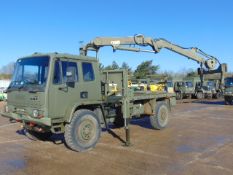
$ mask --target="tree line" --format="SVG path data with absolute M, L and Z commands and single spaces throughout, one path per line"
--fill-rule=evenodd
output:
M 178 77 L 182 78 L 187 77 L 198 76 L 197 71 L 195 71 L 192 69 L 184 69 L 178 72 L 166 71 L 160 71 L 160 66 L 158 65 L 154 65 L 152 60 L 146 60 L 148 61 L 144 61 L 138 65 L 134 71 L 133 70 L 126 62 L 123 62 L 121 66 L 118 65 L 116 61 L 113 61 L 111 65 L 107 65 L 106 67 L 102 64 L 100 64 L 100 69 L 103 70 L 108 70 L 123 69 L 127 69 L 130 75 L 136 78 L 141 79 L 150 77 L 153 75 L 159 75 L 169 77 L 167 78 Z
M 115 61 L 112 62 L 112 64 L 105 66 L 104 65 L 100 63 L 99 68 L 102 70 L 108 70 L 123 69 L 127 69 L 130 75 L 140 79 L 147 78 L 151 76 L 152 75 L 160 75 L 165 76 L 170 78 L 174 77 L 178 77 L 182 78 L 187 77 L 198 76 L 196 71 L 192 69 L 184 69 L 178 72 L 168 71 L 160 71 L 160 66 L 158 65 L 154 65 L 152 60 L 149 60 L 141 62 L 134 71 L 132 68 L 127 64 L 129 63 L 124 62 L 120 65 Z M 0 68 L 0 79 L 11 79 L 11 77 L 13 73 L 15 65 L 14 61 Z

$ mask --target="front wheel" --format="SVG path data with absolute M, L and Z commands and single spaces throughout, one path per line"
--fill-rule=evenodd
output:
M 166 103 L 164 102 L 157 102 L 156 107 L 155 115 L 150 116 L 150 122 L 153 128 L 156 129 L 160 130 L 166 127 L 168 123 L 169 115 L 169 111 Z
M 88 150 L 94 147 L 97 143 L 100 137 L 101 132 L 101 128 L 99 120 L 96 114 L 90 110 L 86 110 L 82 109 L 84 110 L 79 110 L 75 112 L 71 121 L 71 123 L 65 125 L 65 132 L 64 137 L 65 135 L 65 141 L 68 147 L 75 151 L 79 151 L 80 152 Z

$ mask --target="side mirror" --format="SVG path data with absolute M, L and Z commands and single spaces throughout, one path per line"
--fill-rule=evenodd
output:
M 67 71 L 69 72 L 66 72 L 66 77 L 68 78 L 73 76 L 72 72 L 71 71 Z
M 75 73 L 74 75 L 72 71 L 67 71 L 66 74 L 66 83 L 68 87 L 70 87 L 74 88 L 75 84 Z

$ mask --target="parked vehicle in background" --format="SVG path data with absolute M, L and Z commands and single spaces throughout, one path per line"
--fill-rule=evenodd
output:
M 204 80 L 203 83 L 202 87 L 205 91 L 205 97 L 209 98 L 213 98 L 218 99 L 222 97 L 223 95 L 223 89 L 224 89 L 222 85 L 221 87 L 220 80 Z
M 198 77 L 186 77 L 188 78 L 184 78 L 178 81 L 174 82 L 174 90 L 176 94 L 176 99 L 179 100 L 183 99 L 184 98 L 196 98 L 200 99 L 204 98 L 204 95 L 206 91 L 201 87 L 200 78 Z
M 233 102 L 233 77 L 227 77 L 229 78 L 225 78 L 225 85 L 224 96 L 224 100 L 226 105 L 230 105 L 231 104 L 232 106 Z

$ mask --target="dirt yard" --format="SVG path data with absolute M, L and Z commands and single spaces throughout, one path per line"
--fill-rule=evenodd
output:
M 25 175 L 59 175 L 72 174 L 89 175 L 93 174 L 98 175 L 171 175 L 233 175 L 233 106 L 225 106 L 222 101 L 213 101 L 193 102 L 187 101 L 176 105 L 171 114 L 169 126 L 165 129 L 160 131 L 154 130 L 150 126 L 148 118 L 132 121 L 131 130 L 131 140 L 133 145 L 130 147 L 123 147 L 124 129 L 112 129 L 113 133 L 103 132 L 100 141 L 94 149 L 90 151 L 82 153 L 72 152 L 62 143 L 56 145 L 53 141 L 64 136 L 52 136 L 51 140 L 47 141 L 33 141 L 26 137 L 22 131 L 19 123 L 10 123 L 7 119 L 0 117 L 0 175 L 10 174 Z

